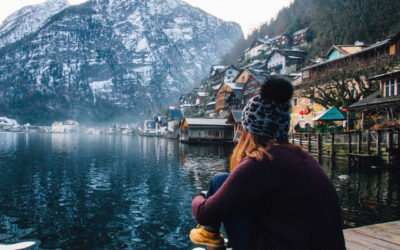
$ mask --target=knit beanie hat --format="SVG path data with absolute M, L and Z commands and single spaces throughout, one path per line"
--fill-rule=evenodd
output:
M 254 134 L 271 138 L 287 138 L 288 136 L 290 124 L 290 111 L 291 105 L 290 100 L 293 94 L 293 86 L 288 80 L 281 78 L 269 78 L 263 85 L 261 89 L 260 94 L 252 98 L 245 107 L 242 114 L 242 126 L 248 131 Z

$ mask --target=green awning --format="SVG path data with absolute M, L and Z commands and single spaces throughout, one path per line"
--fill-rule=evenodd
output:
M 336 121 L 347 120 L 347 113 L 335 107 L 333 107 L 330 109 L 318 116 L 311 120 L 316 121 Z M 359 119 L 352 114 L 350 114 L 350 119 L 352 120 L 354 120 Z

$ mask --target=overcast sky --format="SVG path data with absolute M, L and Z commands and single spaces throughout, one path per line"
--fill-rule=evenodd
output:
M 281 8 L 289 5 L 292 0 L 282 0 L 278 1 L 272 0 L 184 0 L 192 5 L 200 8 L 215 16 L 227 21 L 234 21 L 240 24 L 245 35 L 251 32 L 254 28 L 276 16 L 276 15 Z M 9 15 L 21 8 L 28 5 L 37 4 L 45 2 L 45 0 L 1 0 L 0 17 L 0 23 Z M 68 0 L 72 4 L 77 4 L 87 1 L 85 0 Z

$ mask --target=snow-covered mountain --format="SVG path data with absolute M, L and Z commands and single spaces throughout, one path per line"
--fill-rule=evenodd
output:
M 97 120 L 102 121 L 120 117 L 140 118 L 156 107 L 162 105 L 167 105 L 181 93 L 194 85 L 194 81 L 204 77 L 211 65 L 217 63 L 220 57 L 230 49 L 238 38 L 243 35 L 238 24 L 223 21 L 187 4 L 180 0 L 91 0 L 83 4 L 66 8 L 53 15 L 40 25 L 39 29 L 21 40 L 7 45 L 0 49 L 0 112 L 13 115 L 24 122 L 48 122 L 58 119 Z
M 4 20 L 0 27 L 0 47 L 13 42 L 17 41 L 26 36 L 37 31 L 48 19 L 48 18 L 64 9 L 69 6 L 69 2 L 66 0 L 50 0 L 42 4 L 30 6 L 25 7 L 17 11 L 8 17 Z

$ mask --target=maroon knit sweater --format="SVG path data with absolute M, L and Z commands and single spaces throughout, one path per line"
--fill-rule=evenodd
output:
M 267 150 L 273 157 L 272 161 L 265 157 L 261 162 L 251 158 L 246 158 L 237 166 L 220 189 L 211 197 L 207 199 L 199 195 L 192 200 L 192 210 L 195 218 L 201 225 L 214 225 L 220 223 L 229 218 L 239 210 L 248 212 L 252 219 L 249 231 L 246 236 L 247 249 L 345 249 L 339 200 L 336 192 L 331 182 L 318 163 L 312 156 L 297 148 L 290 146 L 276 145 Z

